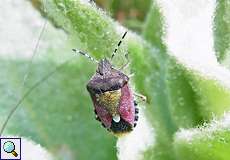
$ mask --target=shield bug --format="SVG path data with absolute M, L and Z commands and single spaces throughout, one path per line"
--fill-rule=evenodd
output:
M 97 63 L 98 65 L 96 72 L 89 81 L 87 85 L 87 89 L 91 97 L 94 106 L 94 110 L 96 115 L 96 119 L 102 123 L 103 127 L 117 135 L 130 132 L 135 127 L 138 120 L 138 114 L 139 110 L 138 110 L 136 101 L 134 99 L 134 94 L 131 89 L 129 85 L 129 76 L 122 72 L 121 69 L 116 69 L 107 58 L 98 61 L 93 58 L 86 53 L 73 49 L 73 51 L 77 52 L 87 57 L 91 60 Z M 113 58 L 127 33 L 125 32 L 118 44 L 111 57 L 111 61 Z M 128 64 L 127 62 L 122 68 Z

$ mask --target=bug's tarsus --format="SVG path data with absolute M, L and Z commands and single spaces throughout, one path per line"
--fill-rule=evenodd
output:
M 126 30 L 122 37 L 120 41 L 118 42 L 117 46 L 114 51 L 111 57 L 111 61 L 112 60 L 116 53 L 118 49 L 121 44 L 127 33 L 127 32 Z
M 99 63 L 97 60 L 88 54 L 79 50 L 75 49 L 73 49 L 71 50 L 82 55 L 86 57 L 92 61 L 96 63 Z

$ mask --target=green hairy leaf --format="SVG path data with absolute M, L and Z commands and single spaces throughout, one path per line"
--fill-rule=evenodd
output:
M 230 2 L 227 0 L 219 0 L 221 1 L 217 1 L 217 5 L 216 9 L 214 22 L 215 22 L 214 26 L 215 28 L 214 32 L 215 38 L 215 44 L 216 54 L 219 61 L 223 63 L 227 66 L 229 66 L 228 63 L 230 61 L 225 62 L 226 60 L 224 59 L 229 59 L 230 49 L 230 12 L 229 14 L 230 6 Z
M 68 160 L 83 159 L 105 160 L 109 159 L 156 160 L 196 160 L 227 160 L 229 156 L 228 149 L 230 144 L 229 139 L 229 114 L 227 113 L 230 109 L 230 85 L 228 81 L 230 74 L 228 70 L 220 66 L 219 61 L 227 67 L 227 63 L 229 48 L 228 31 L 228 9 L 229 3 L 225 1 L 217 1 L 214 22 L 214 28 L 215 54 L 219 62 L 204 64 L 194 63 L 189 63 L 181 56 L 175 55 L 170 47 L 167 33 L 170 27 L 163 1 L 153 1 L 148 7 L 149 1 L 140 7 L 142 1 L 132 2 L 139 7 L 135 11 L 147 16 L 137 20 L 134 26 L 134 19 L 131 24 L 124 23 L 130 28 L 126 28 L 109 16 L 109 10 L 114 15 L 122 14 L 118 6 L 126 2 L 103 2 L 109 8 L 100 9 L 96 3 L 83 0 L 32 0 L 28 6 L 32 12 L 36 12 L 39 20 L 48 21 L 37 54 L 31 59 L 27 57 L 21 58 L 6 58 L 0 54 L 1 86 L 0 94 L 1 118 L 1 126 L 18 100 L 23 96 L 25 92 L 46 75 L 52 72 L 64 62 L 68 61 L 57 70 L 47 79 L 31 92 L 17 109 L 7 124 L 3 135 L 17 135 L 26 137 L 41 145 L 55 159 L 64 159 Z M 130 64 L 125 71 L 126 75 L 135 74 L 130 79 L 130 85 L 134 91 L 147 97 L 147 102 L 142 102 L 135 98 L 139 103 L 140 112 L 137 126 L 132 132 L 120 137 L 116 137 L 105 129 L 95 119 L 93 105 L 85 86 L 96 70 L 96 64 L 72 51 L 73 48 L 84 51 L 98 60 L 106 57 L 110 58 L 125 30 L 128 32 L 112 62 L 118 69 L 127 61 L 125 56 L 128 52 Z M 138 33 L 132 32 L 132 28 L 137 28 Z M 185 10 L 184 17 L 189 15 Z M 33 32 L 32 27 L 27 27 Z

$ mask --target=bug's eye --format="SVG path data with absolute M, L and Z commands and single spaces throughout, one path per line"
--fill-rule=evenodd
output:
M 102 76 L 104 74 L 102 73 L 98 70 L 95 71 Z

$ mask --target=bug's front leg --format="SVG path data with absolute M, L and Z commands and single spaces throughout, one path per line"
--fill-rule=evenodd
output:
M 123 66 L 121 66 L 119 70 L 124 70 L 130 65 L 130 61 L 128 55 L 130 53 L 126 53 L 128 54 L 125 54 L 125 57 L 127 61 Z

